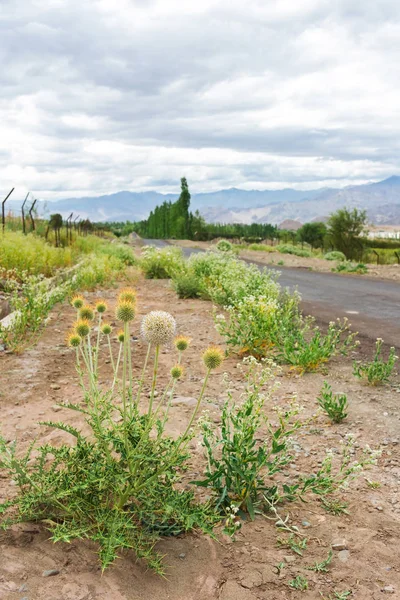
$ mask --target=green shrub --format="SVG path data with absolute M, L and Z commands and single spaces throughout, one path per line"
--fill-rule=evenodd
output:
M 346 408 L 347 410 L 347 396 L 344 394 L 333 394 L 331 386 L 325 381 L 318 400 L 319 405 L 335 423 L 339 423 L 347 417 Z
M 382 358 L 382 347 L 383 339 L 378 338 L 376 342 L 376 346 L 374 358 L 371 362 L 360 362 L 354 361 L 353 366 L 353 374 L 358 378 L 366 380 L 371 385 L 379 385 L 388 382 L 394 371 L 395 364 L 398 358 L 395 353 L 395 347 L 390 348 L 388 357 L 386 361 Z
M 247 296 L 227 308 L 227 316 L 219 314 L 215 316 L 215 320 L 218 332 L 225 338 L 226 343 L 241 355 L 251 355 L 258 359 L 271 355 L 281 335 L 281 331 L 289 332 L 291 329 L 299 327 L 301 320 L 299 305 L 299 296 L 295 294 L 291 295 L 286 292 L 280 293 L 279 289 L 274 289 L 270 295 L 257 295 Z
M 287 244 L 281 244 L 277 246 L 276 247 L 276 248 L 280 253 L 289 254 L 295 255 L 301 257 L 312 257 L 313 255 L 311 251 L 304 249 L 298 247 L 293 245 Z
M 198 298 L 205 294 L 199 278 L 192 272 L 185 272 L 175 274 L 173 281 L 173 287 L 177 294 L 179 298 L 183 299 L 194 298 Z
M 227 240 L 223 239 L 222 239 L 220 240 L 219 240 L 216 246 L 217 250 L 220 252 L 232 252 L 233 248 L 233 247 L 232 243 Z
M 279 295 L 279 287 L 276 283 L 277 274 L 267 270 L 260 271 L 255 265 L 249 265 L 227 253 L 206 252 L 192 255 L 187 262 L 187 268 L 198 277 L 207 297 L 216 304 L 226 307 L 234 305 L 247 296 L 254 295 L 264 295 L 269 298 Z
M 333 273 L 334 272 L 342 272 L 349 273 L 366 274 L 368 271 L 368 267 L 363 263 L 353 263 L 350 261 L 346 261 L 348 262 L 339 263 L 336 267 L 331 269 Z
M 329 252 L 324 255 L 324 259 L 331 261 L 337 260 L 338 261 L 346 261 L 346 257 L 343 252 L 337 251 L 332 251 L 330 252 Z
M 141 261 L 141 267 L 147 279 L 166 279 L 171 278 L 182 271 L 184 265 L 182 252 L 180 248 L 174 247 L 159 249 L 152 246 L 147 246 L 142 249 L 143 255 Z

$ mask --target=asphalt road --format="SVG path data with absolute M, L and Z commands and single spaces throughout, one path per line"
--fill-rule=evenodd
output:
M 373 339 L 381 336 L 387 344 L 400 347 L 400 283 L 372 278 L 314 272 L 305 269 L 282 267 L 273 269 L 280 271 L 279 282 L 283 288 L 298 289 L 302 297 L 302 307 L 305 312 L 314 316 L 323 322 L 328 322 L 337 318 L 348 317 L 354 329 L 361 334 Z M 168 245 L 163 240 L 142 240 L 146 243 L 159 247 Z M 194 252 L 202 252 L 198 249 L 184 248 L 184 253 L 187 257 Z M 262 266 L 255 261 L 247 261 Z

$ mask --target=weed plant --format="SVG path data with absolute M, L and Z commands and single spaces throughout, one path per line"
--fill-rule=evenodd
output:
M 344 394 L 333 394 L 331 386 L 325 381 L 323 387 L 317 400 L 318 400 L 319 405 L 335 423 L 339 423 L 347 417 L 347 396 Z
M 389 381 L 394 372 L 396 362 L 398 358 L 393 347 L 390 348 L 387 360 L 382 357 L 382 346 L 383 340 L 379 337 L 376 342 L 375 353 L 372 361 L 368 362 L 360 362 L 354 361 L 353 366 L 353 372 L 354 376 L 360 379 L 364 379 L 369 384 L 374 386 L 383 384 Z
M 167 279 L 172 278 L 182 272 L 184 264 L 182 252 L 180 248 L 174 247 L 159 249 L 152 246 L 147 246 L 142 249 L 141 267 L 147 279 Z
M 179 488 L 179 483 L 189 455 L 188 444 L 210 373 L 222 363 L 223 353 L 217 348 L 209 348 L 202 354 L 206 372 L 204 382 L 195 407 L 182 434 L 175 439 L 164 433 L 175 386 L 182 375 L 182 352 L 190 341 L 181 337 L 176 340 L 177 362 L 171 371 L 169 380 L 162 394 L 156 398 L 161 348 L 172 342 L 175 334 L 175 320 L 167 312 L 155 311 L 145 316 L 141 326 L 141 334 L 148 346 L 146 358 L 138 373 L 134 373 L 131 346 L 131 323 L 135 317 L 135 293 L 128 289 L 120 294 L 115 314 L 123 329 L 118 333 L 119 347 L 117 355 L 113 354 L 110 342 L 111 327 L 104 319 L 106 304 L 100 300 L 94 307 L 86 306 L 82 297 L 74 297 L 72 303 L 77 311 L 77 319 L 68 337 L 68 344 L 76 355 L 76 364 L 84 401 L 62 405 L 81 415 L 86 424 L 85 429 L 62 422 L 44 422 L 45 426 L 61 430 L 72 437 L 73 443 L 64 442 L 58 447 L 47 444 L 36 447 L 33 442 L 26 453 L 20 457 L 15 442 L 8 444 L 0 437 L 0 465 L 17 484 L 17 495 L 0 505 L 3 528 L 22 521 L 42 521 L 50 530 L 54 541 L 70 542 L 74 539 L 89 539 L 97 543 L 102 568 L 109 566 L 123 549 L 133 549 L 137 557 L 142 559 L 158 573 L 163 574 L 162 560 L 154 545 L 161 535 L 174 535 L 197 528 L 209 534 L 218 518 L 208 504 L 196 503 L 193 493 Z M 98 383 L 104 378 L 98 370 L 102 347 L 108 352 L 114 374 L 106 386 Z M 143 402 L 143 389 L 149 378 L 151 391 L 148 403 Z
M 303 499 L 311 492 L 321 499 L 329 498 L 340 489 L 346 486 L 366 466 L 375 462 L 377 454 L 372 452 L 368 447 L 355 459 L 352 439 L 343 445 L 342 453 L 334 459 L 333 453 L 327 453 L 318 471 L 300 476 L 296 483 L 289 483 L 272 476 L 284 473 L 287 465 L 295 460 L 291 450 L 293 435 L 303 425 L 298 417 L 299 409 L 294 403 L 287 409 L 275 409 L 270 417 L 266 412 L 266 403 L 275 388 L 274 375 L 276 368 L 271 362 L 258 362 L 251 356 L 243 361 L 248 367 L 245 390 L 239 403 L 234 401 L 228 389 L 228 399 L 223 408 L 219 428 L 205 419 L 202 425 L 203 443 L 207 460 L 205 478 L 194 483 L 212 490 L 216 509 L 229 515 L 229 526 L 235 525 L 236 511 L 248 513 L 253 520 L 256 512 L 271 511 L 276 515 L 275 507 L 278 503 Z M 284 522 L 277 516 L 277 526 L 284 526 Z
M 304 591 L 308 589 L 308 581 L 304 576 L 300 575 L 298 575 L 298 576 L 289 582 L 289 587 L 300 591 Z

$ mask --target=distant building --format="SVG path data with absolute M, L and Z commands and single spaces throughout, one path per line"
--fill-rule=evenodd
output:
M 368 232 L 368 237 L 372 239 L 395 239 L 400 240 L 400 225 L 395 226 L 390 226 L 372 227 Z

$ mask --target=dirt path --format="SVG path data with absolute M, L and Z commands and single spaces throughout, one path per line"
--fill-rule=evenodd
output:
M 302 557 L 276 545 L 279 532 L 271 521 L 258 517 L 254 523 L 246 523 L 234 543 L 222 535 L 218 543 L 198 534 L 164 539 L 159 548 L 166 555 L 167 579 L 160 579 L 136 563 L 132 554 L 126 553 L 107 571 L 101 575 L 94 545 L 78 541 L 71 544 L 53 544 L 42 526 L 27 523 L 0 535 L 0 600 L 26 599 L 31 600 L 146 600 L 272 600 L 302 598 L 310 600 L 333 597 L 334 591 L 352 590 L 354 599 L 363 600 L 378 600 L 387 596 L 381 589 L 394 590 L 390 598 L 400 598 L 400 558 L 397 550 L 400 528 L 400 475 L 399 444 L 400 440 L 399 387 L 369 388 L 362 385 L 351 374 L 351 360 L 337 359 L 329 367 L 329 375 L 313 374 L 301 378 L 286 370 L 279 379 L 280 386 L 267 408 L 278 405 L 284 408 L 295 394 L 304 408 L 304 416 L 312 416 L 317 407 L 315 399 L 325 378 L 338 391 L 347 392 L 350 404 L 349 417 L 343 424 L 331 426 L 324 416 L 316 416 L 312 423 L 296 434 L 294 450 L 297 460 L 287 468 L 287 481 L 294 481 L 298 474 L 316 469 L 327 448 L 337 453 L 347 434 L 353 434 L 358 445 L 382 446 L 383 453 L 378 465 L 359 478 L 340 498 L 349 504 L 349 515 L 336 516 L 325 511 L 318 500 L 311 498 L 308 504 L 296 503 L 281 508 L 283 515 L 290 511 L 291 523 L 298 525 L 308 539 L 307 548 Z M 20 356 L 6 355 L 1 358 L 0 386 L 1 428 L 7 439 L 17 439 L 24 447 L 37 435 L 41 440 L 57 444 L 63 437 L 62 433 L 36 424 L 39 420 L 54 419 L 77 423 L 75 413 L 56 406 L 57 402 L 67 400 L 79 401 L 81 397 L 75 374 L 73 355 L 64 345 L 64 337 L 73 318 L 73 309 L 63 306 L 52 312 L 49 323 L 37 346 Z M 189 334 L 193 340 L 186 359 L 186 376 L 176 395 L 171 414 L 171 433 L 182 431 L 187 423 L 191 402 L 200 389 L 203 375 L 199 354 L 210 342 L 222 343 L 214 328 L 211 303 L 195 300 L 178 300 L 166 281 L 140 281 L 138 285 L 139 317 L 153 309 L 166 309 L 176 317 L 180 332 Z M 221 372 L 212 377 L 204 406 L 217 424 L 225 396 Z M 344 550 L 336 551 L 328 573 L 316 573 L 305 568 L 326 558 L 332 542 L 345 537 Z M 236 401 L 243 389 L 243 381 L 236 367 L 237 360 L 233 357 L 226 361 L 224 368 L 231 377 Z M 201 447 L 194 441 L 192 445 L 193 462 L 188 477 L 198 476 L 203 462 Z M 309 590 L 301 592 L 289 588 L 289 581 L 300 574 L 308 579 Z M 134 341 L 135 364 L 140 365 L 146 348 L 139 340 Z M 13 491 L 12 482 L 0 478 L 0 499 Z M 174 362 L 173 352 L 168 348 L 162 355 L 162 364 L 167 370 Z M 98 295 L 112 302 L 116 294 L 110 290 Z M 56 568 L 59 574 L 44 578 L 43 571 Z M 372 490 L 366 478 L 381 485 Z M 279 576 L 276 567 L 279 562 L 285 565 Z M 370 353 L 370 348 L 365 346 L 360 351 Z M 88 294 L 90 300 L 97 294 Z

